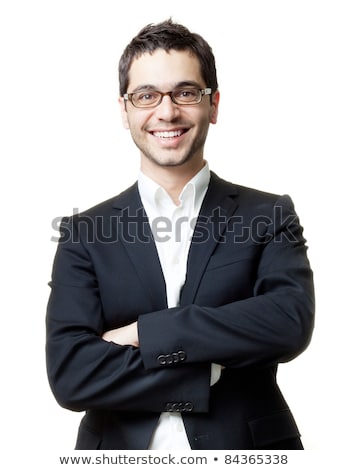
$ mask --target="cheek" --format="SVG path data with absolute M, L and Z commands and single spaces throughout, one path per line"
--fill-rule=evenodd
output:
M 200 126 L 203 131 L 204 129 L 204 132 L 207 132 L 209 127 L 210 123 L 212 123 L 212 115 L 208 110 L 208 112 L 203 115 L 205 116 L 201 116 L 200 119 Z
M 205 107 L 195 114 L 190 116 L 192 117 L 191 118 L 192 122 L 195 122 L 200 125 L 201 128 L 208 128 L 210 123 L 215 124 L 216 120 L 216 110 L 215 106 L 211 106 L 208 103 Z
M 136 113 L 128 112 L 126 116 L 125 117 L 124 125 L 125 125 L 129 126 L 127 128 L 131 130 L 134 133 L 138 134 L 143 131 L 146 130 L 148 123 L 149 118 L 147 115 L 140 113 Z

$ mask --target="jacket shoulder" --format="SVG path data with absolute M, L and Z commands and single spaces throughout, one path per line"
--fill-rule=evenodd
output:
M 235 197 L 240 201 L 243 201 L 251 203 L 267 203 L 272 204 L 280 198 L 282 197 L 281 195 L 241 185 L 225 180 L 212 173 L 212 184 L 221 190 Z
M 138 196 L 137 183 L 134 184 L 117 195 L 112 197 L 97 204 L 81 212 L 79 215 L 94 218 L 94 217 L 106 215 L 113 211 L 114 208 L 119 208 L 121 209 L 132 204 L 138 200 Z

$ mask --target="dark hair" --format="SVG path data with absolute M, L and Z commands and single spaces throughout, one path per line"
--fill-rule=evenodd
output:
M 212 50 L 208 43 L 199 35 L 195 33 L 191 33 L 185 26 L 175 23 L 170 19 L 157 24 L 150 24 L 143 28 L 132 40 L 125 49 L 120 59 L 119 66 L 119 84 L 120 96 L 127 92 L 129 80 L 129 72 L 133 59 L 137 58 L 146 53 L 152 53 L 158 49 L 163 49 L 167 52 L 171 50 L 183 51 L 185 50 L 189 51 L 197 57 L 200 63 L 202 76 L 208 87 L 211 87 L 213 92 L 217 91 L 218 86 L 216 73 L 215 60 Z

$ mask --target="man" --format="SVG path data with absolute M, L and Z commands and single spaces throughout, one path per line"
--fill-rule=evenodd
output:
M 277 364 L 291 360 L 307 347 L 312 334 L 314 303 L 312 277 L 301 227 L 289 197 L 265 193 L 226 182 L 210 171 L 204 157 L 204 146 L 210 124 L 217 123 L 219 96 L 213 53 L 204 39 L 171 21 L 145 27 L 124 50 L 119 67 L 121 111 L 124 123 L 140 152 L 141 167 L 138 182 L 118 196 L 83 213 L 63 220 L 60 241 L 54 263 L 47 317 L 47 356 L 48 376 L 54 394 L 61 405 L 72 410 L 86 411 L 80 426 L 76 449 L 302 449 L 299 431 L 276 381 Z

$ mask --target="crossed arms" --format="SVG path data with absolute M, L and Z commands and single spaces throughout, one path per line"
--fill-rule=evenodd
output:
M 57 400 L 62 406 L 75 410 L 98 409 L 110 409 L 126 411 L 165 411 L 165 403 L 178 400 L 192 402 L 196 412 L 207 412 L 209 407 L 211 364 L 216 363 L 228 368 L 261 367 L 290 360 L 304 350 L 309 342 L 313 327 L 314 300 L 312 278 L 301 228 L 296 217 L 291 217 L 291 227 L 278 227 L 278 236 L 284 230 L 292 230 L 294 240 L 272 236 L 265 245 L 245 248 L 242 256 L 227 263 L 225 254 L 228 246 L 221 247 L 221 255 L 215 257 L 213 267 L 204 274 L 194 304 L 151 311 L 149 302 L 142 314 L 129 310 L 128 321 L 117 327 L 106 328 L 106 316 L 114 313 L 106 311 L 105 295 L 115 298 L 115 313 L 117 309 L 118 295 L 124 295 L 123 289 L 111 293 L 106 288 L 113 273 L 108 257 L 117 248 L 108 246 L 103 264 L 98 262 L 103 258 L 97 246 L 90 247 L 81 239 L 79 243 L 61 243 L 57 252 L 51 284 L 52 289 L 47 312 L 47 364 L 49 381 Z M 132 289 L 130 285 L 128 295 L 136 297 L 140 306 L 149 301 L 139 285 Z M 180 364 L 166 363 L 158 359 L 167 354 L 176 354 L 180 351 L 184 352 Z M 293 214 L 293 209 L 288 200 L 279 200 L 287 214 Z M 125 257 L 124 250 L 120 247 L 115 261 Z M 122 265 L 126 269 L 133 269 L 126 260 Z

